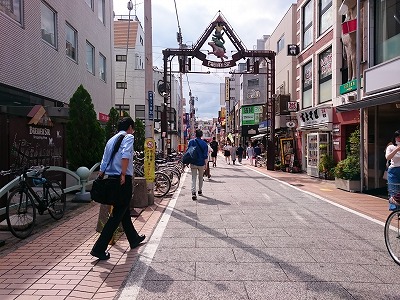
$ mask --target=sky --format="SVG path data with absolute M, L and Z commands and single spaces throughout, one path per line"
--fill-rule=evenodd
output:
M 257 43 L 257 39 L 261 39 L 265 35 L 272 34 L 274 30 L 290 7 L 291 3 L 298 2 L 291 0 L 187 0 L 151 0 L 152 7 L 153 51 L 153 62 L 159 69 L 163 69 L 163 59 L 162 50 L 169 48 L 175 49 L 179 48 L 176 37 L 178 30 L 178 19 L 183 38 L 183 43 L 191 47 L 196 43 L 211 22 L 215 20 L 220 11 L 222 15 L 248 50 L 253 49 Z M 189 99 L 189 90 L 197 99 L 195 105 L 197 118 L 205 120 L 217 117 L 220 109 L 220 85 L 233 69 L 212 69 L 202 66 L 200 60 L 192 59 L 192 71 L 201 72 L 211 71 L 211 74 L 188 74 L 183 76 L 183 88 L 184 98 Z M 148 0 L 132 0 L 134 7 L 130 14 L 136 14 L 144 27 L 143 2 Z M 128 15 L 127 0 L 114 0 L 114 9 L 115 15 Z M 230 51 L 233 46 L 225 35 L 227 60 L 231 59 Z M 206 43 L 212 39 L 210 37 L 201 49 L 205 54 L 213 49 Z M 221 61 L 211 53 L 206 59 L 216 61 Z M 176 59 L 173 63 L 173 69 L 177 70 L 178 66 Z M 190 111 L 187 102 L 186 111 Z M 242 60 L 238 62 L 246 62 Z

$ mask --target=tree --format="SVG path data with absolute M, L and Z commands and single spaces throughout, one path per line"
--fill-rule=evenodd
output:
M 105 144 L 104 131 L 101 127 L 97 119 L 91 97 L 87 90 L 81 85 L 80 85 L 70 100 L 69 107 L 69 121 L 67 124 L 67 155 L 70 169 L 75 170 L 83 165 L 89 168 L 101 160 Z
M 109 115 L 108 113 L 109 119 L 107 123 L 106 122 L 105 130 L 106 140 L 107 140 L 113 136 L 116 132 L 117 131 L 118 121 L 120 117 L 119 112 L 113 106 L 110 110 Z
M 138 119 L 136 119 L 135 122 L 135 142 L 134 146 L 135 150 L 136 151 L 140 152 L 144 150 L 145 134 L 145 127 L 142 120 Z

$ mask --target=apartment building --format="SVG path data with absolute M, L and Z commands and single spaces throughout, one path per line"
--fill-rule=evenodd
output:
M 362 81 L 363 85 L 360 98 L 339 105 L 335 108 L 342 113 L 350 111 L 360 111 L 362 115 L 360 126 L 363 132 L 364 141 L 361 145 L 364 156 L 364 185 L 366 190 L 374 189 L 386 186 L 386 182 L 382 178 L 386 163 L 384 152 L 387 145 L 392 139 L 394 131 L 400 128 L 398 120 L 400 113 L 400 0 L 379 1 L 375 0 L 361 1 L 362 7 L 361 11 L 362 35 L 362 51 L 363 55 L 360 60 Z
M 144 64 L 145 57 L 144 42 L 145 34 L 141 23 L 135 15 L 131 20 L 128 16 L 117 16 L 114 22 L 114 51 L 115 73 L 115 106 L 118 111 L 126 111 L 132 118 L 146 120 L 145 111 L 146 96 L 145 87 L 145 73 Z M 179 142 L 179 132 L 180 128 L 178 122 L 177 113 L 181 108 L 180 86 L 176 77 L 171 74 L 170 81 L 170 90 L 169 101 L 167 109 L 168 131 L 167 144 L 168 148 L 176 149 Z M 161 136 L 161 118 L 164 102 L 164 98 L 162 94 L 163 88 L 163 70 L 155 67 L 153 70 L 153 92 L 155 140 L 159 151 L 162 143 Z
M 111 60 L 113 49 L 112 45 L 113 35 L 113 13 L 111 0 L 79 0 L 63 1 L 49 0 L 45 1 L 39 0 L 13 0 L 0 2 L 0 26 L 2 41 L 0 60 L 1 69 L 0 76 L 0 106 L 32 106 L 36 104 L 47 106 L 68 106 L 68 101 L 81 83 L 91 95 L 96 112 L 108 114 L 109 110 L 114 104 L 113 73 Z
M 10 0 L 0 2 L 0 29 L 1 35 L 0 58 L 0 146 L 0 169 L 6 169 L 17 164 L 33 163 L 32 158 L 42 158 L 34 161 L 38 164 L 47 164 L 65 166 L 65 123 L 68 117 L 68 108 L 69 100 L 81 84 L 90 94 L 98 119 L 102 120 L 114 105 L 114 73 L 112 68 L 113 14 L 111 0 L 72 0 L 68 1 L 48 0 Z

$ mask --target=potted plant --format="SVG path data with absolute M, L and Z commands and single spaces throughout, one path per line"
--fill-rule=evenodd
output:
M 361 174 L 359 150 L 360 148 L 360 132 L 357 128 L 350 136 L 348 142 L 347 157 L 343 160 L 339 162 L 334 169 L 335 180 L 335 184 L 337 188 L 342 189 L 353 192 L 357 192 L 361 191 L 360 182 L 360 174 Z
M 320 158 L 319 164 L 318 168 L 319 167 L 320 176 L 324 179 L 328 179 L 330 180 L 334 179 L 334 174 L 335 162 L 332 156 L 331 156 L 327 154 L 322 154 Z

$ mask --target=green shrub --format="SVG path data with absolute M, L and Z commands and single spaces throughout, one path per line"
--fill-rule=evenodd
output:
M 347 157 L 336 165 L 334 172 L 335 177 L 348 180 L 359 180 L 361 171 L 360 164 L 360 158 L 359 154 L 360 144 L 360 132 L 357 128 L 350 136 L 348 142 L 348 150 Z

